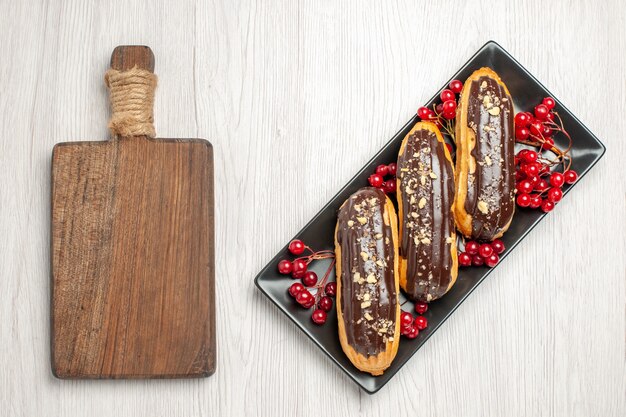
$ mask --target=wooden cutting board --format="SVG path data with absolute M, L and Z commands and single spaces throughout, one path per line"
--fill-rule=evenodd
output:
M 71 142 L 56 144 L 52 158 L 51 238 L 52 298 L 52 367 L 58 378 L 164 378 L 209 376 L 215 369 L 214 223 L 213 156 L 211 143 L 201 139 L 158 139 L 142 136 L 115 136 L 108 141 Z M 121 46 L 114 50 L 111 60 L 112 69 L 127 71 L 134 67 L 154 72 L 154 55 L 146 46 Z

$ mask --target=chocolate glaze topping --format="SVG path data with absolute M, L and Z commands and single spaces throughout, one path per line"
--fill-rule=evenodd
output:
M 471 83 L 467 111 L 468 126 L 473 130 L 476 136 L 476 145 L 470 153 L 476 162 L 476 169 L 473 175 L 469 173 L 465 209 L 472 217 L 472 238 L 490 241 L 508 224 L 513 215 L 515 207 L 514 202 L 515 173 L 514 162 L 514 114 L 511 98 L 497 81 L 490 77 L 481 77 Z
M 443 143 L 439 142 L 435 133 L 426 129 L 419 129 L 409 136 L 403 152 L 398 159 L 398 168 L 399 187 L 402 198 L 402 206 L 400 256 L 407 260 L 406 286 L 405 291 L 411 300 L 429 301 L 439 298 L 445 293 L 452 279 L 451 273 L 452 267 L 451 245 L 456 245 L 454 218 L 451 211 L 454 200 L 454 175 L 451 162 L 446 159 Z
M 346 337 L 348 344 L 365 357 L 377 355 L 386 350 L 386 343 L 393 340 L 395 330 L 397 297 L 395 282 L 393 236 L 389 218 L 384 219 L 386 196 L 381 190 L 373 188 L 363 188 L 352 195 L 341 207 L 338 215 L 337 242 L 341 248 L 341 309 L 345 326 Z

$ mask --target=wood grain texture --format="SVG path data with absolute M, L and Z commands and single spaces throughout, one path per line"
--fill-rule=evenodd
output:
M 132 378 L 209 376 L 215 370 L 215 352 L 213 210 L 213 158 L 211 145 L 203 140 L 152 139 L 144 136 L 114 138 L 100 142 L 66 142 L 55 146 L 52 159 L 52 246 L 52 370 L 59 378 Z M 134 67 L 154 71 L 154 56 L 148 47 L 117 47 L 110 60 L 112 68 L 123 71 Z
M 322 416 L 524 416 L 609 417 L 626 415 L 626 258 L 626 185 L 622 177 L 626 104 L 626 12 L 620 0 L 488 1 L 295 1 L 124 1 L 92 2 L 0 1 L 0 155 L 0 416 L 112 416 Z M 494 38 L 524 65 L 607 145 L 607 155 L 471 296 L 383 390 L 371 397 L 363 393 L 253 287 L 253 276 L 481 45 Z M 155 52 L 160 83 L 155 104 L 156 129 L 162 137 L 211 137 L 215 152 L 217 333 L 219 354 L 216 373 L 209 379 L 142 381 L 63 381 L 53 378 L 49 367 L 50 153 L 54 143 L 81 138 L 107 138 L 107 94 L 102 79 L 112 47 L 129 43 L 150 45 Z M 284 191 L 294 198 L 272 198 L 267 190 Z M 611 111 L 602 104 L 613 98 Z

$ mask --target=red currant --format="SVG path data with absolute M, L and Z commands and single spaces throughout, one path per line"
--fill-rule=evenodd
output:
M 477 242 L 473 241 L 467 241 L 465 245 L 465 252 L 470 255 L 474 255 L 478 254 L 479 249 L 479 245 Z
M 471 265 L 472 261 L 472 260 L 471 256 L 467 253 L 465 252 L 463 252 L 459 254 L 459 262 L 460 266 L 466 267 Z
M 325 323 L 327 318 L 327 314 L 324 310 L 318 309 L 313 312 L 312 317 L 312 321 L 316 324 L 321 325 Z
M 317 283 L 318 279 L 318 277 L 316 273 L 312 271 L 307 271 L 302 279 L 302 283 L 307 287 L 312 287 Z
M 530 199 L 530 203 L 529 207 L 535 209 L 539 208 L 540 207 L 542 202 L 542 198 L 538 195 L 532 195 Z
M 396 181 L 395 179 L 391 179 L 389 180 L 384 182 L 383 184 L 383 188 L 384 192 L 388 194 L 393 193 L 396 191 Z
M 379 188 L 382 187 L 384 181 L 382 176 L 378 174 L 373 174 L 369 176 L 368 180 L 370 185 L 373 187 Z
M 330 296 L 335 296 L 336 294 L 336 282 L 330 282 L 328 283 L 327 283 L 324 290 L 325 294 L 329 295 Z
M 323 296 L 320 300 L 318 304 L 318 307 L 323 310 L 327 312 L 331 310 L 333 305 L 333 302 L 331 298 L 327 296 Z
M 541 148 L 544 150 L 551 150 L 554 145 L 554 140 L 551 138 L 550 137 L 546 137 L 544 142 L 542 143 Z
M 472 265 L 477 266 L 482 266 L 484 263 L 484 258 L 483 258 L 479 255 L 474 255 L 472 258 Z
M 554 113 L 550 112 L 546 117 L 546 121 L 553 122 L 554 122 Z
M 545 120 L 549 111 L 548 107 L 547 106 L 543 104 L 538 104 L 534 109 L 534 114 L 537 119 L 541 120 Z
M 383 177 L 387 176 L 389 172 L 389 169 L 387 165 L 380 164 L 382 165 L 377 166 L 375 173 Z
M 539 136 L 542 134 L 543 129 L 543 125 L 540 121 L 534 120 L 530 125 L 530 132 L 532 135 Z
M 424 302 L 416 302 L 415 305 L 415 311 L 419 314 L 424 314 L 428 309 L 428 304 Z
M 448 100 L 443 103 L 443 111 L 444 113 L 448 112 L 451 113 L 456 112 L 457 106 L 457 104 L 455 100 Z
M 456 111 L 448 112 L 449 111 L 444 111 L 442 114 L 445 119 L 450 120 L 454 119 L 456 116 Z
M 551 202 L 547 200 L 543 200 L 541 204 L 541 207 L 542 211 L 546 212 L 546 213 L 551 211 L 553 210 L 555 206 L 554 203 Z
M 551 97 L 547 97 L 543 99 L 542 104 L 548 108 L 550 110 L 552 110 L 555 106 L 555 100 Z
M 304 260 L 300 259 L 297 259 L 293 261 L 293 265 L 292 276 L 294 278 L 302 278 L 304 277 L 307 270 L 307 264 Z
M 291 296 L 295 298 L 297 295 L 299 293 L 304 290 L 305 290 L 305 288 L 301 283 L 297 282 L 295 283 L 294 283 L 289 287 L 288 291 Z
M 531 133 L 529 129 L 525 127 L 517 127 L 515 130 L 515 137 L 519 140 L 525 140 L 529 138 L 530 134 Z
M 305 244 L 300 240 L 296 239 L 291 241 L 288 247 L 288 250 L 294 255 L 299 255 L 303 253 L 305 249 Z
M 490 244 L 486 243 L 482 244 L 481 244 L 479 248 L 479 255 L 484 258 L 486 258 L 488 257 L 494 252 L 492 247 Z
M 523 193 L 530 193 L 533 189 L 533 184 L 528 180 L 523 180 L 518 183 L 516 189 L 517 187 L 518 192 Z
M 498 254 L 494 253 L 492 253 L 489 257 L 485 258 L 485 263 L 488 267 L 492 268 L 496 266 L 499 261 L 499 257 Z
M 548 183 L 545 179 L 541 179 L 541 181 L 540 179 L 535 187 L 534 187 L 536 191 L 541 192 L 542 192 L 548 189 L 549 188 L 549 184 Z
M 548 138 L 548 137 L 552 136 L 553 132 L 553 130 L 547 126 L 544 125 L 543 127 L 542 134 L 544 137 L 544 138 Z
M 554 187 L 562 187 L 564 183 L 564 175 L 560 173 L 556 172 L 555 172 L 550 175 L 549 183 Z
M 388 166 L 388 171 L 389 175 L 394 176 L 396 175 L 397 169 L 397 164 L 395 163 L 390 163 Z
M 531 120 L 527 113 L 523 112 L 518 112 L 515 116 L 514 120 L 515 126 L 519 127 L 524 128 L 528 126 Z
M 570 184 L 572 184 L 576 182 L 578 178 L 578 175 L 576 171 L 572 170 L 568 170 L 564 172 L 564 179 L 565 183 Z
M 440 103 L 436 105 L 435 108 L 436 113 L 440 114 L 441 112 L 442 114 L 443 108 L 443 103 Z
M 425 317 L 421 316 L 417 316 L 415 319 L 414 323 L 415 327 L 419 330 L 424 330 L 428 325 L 427 319 Z
M 559 202 L 562 199 L 563 195 L 561 188 L 555 187 L 553 187 L 548 191 L 547 198 L 550 202 L 555 203 Z
M 531 183 L 533 187 L 535 187 L 539 181 L 539 177 L 537 176 L 531 176 L 526 179 Z
M 314 304 L 315 300 L 315 297 L 307 290 L 305 289 L 301 291 L 296 295 L 296 299 L 297 303 L 301 305 L 302 307 L 309 308 Z
M 523 154 L 523 156 L 521 158 L 524 162 L 529 163 L 533 163 L 537 161 L 538 157 L 538 155 L 536 151 L 531 150 L 527 150 L 527 152 Z
M 493 249 L 496 254 L 500 254 L 505 251 L 505 246 L 501 239 L 496 239 L 491 242 L 491 245 Z
M 441 93 L 440 95 L 441 101 L 445 103 L 446 101 L 451 100 L 455 100 L 455 95 L 453 91 L 449 89 L 444 89 Z
M 433 113 L 432 110 L 426 107 L 420 107 L 417 112 L 418 117 L 423 120 L 426 120 L 430 119 Z
M 516 200 L 517 205 L 521 207 L 528 207 L 530 204 L 530 195 L 527 193 L 522 193 L 517 195 Z
M 291 273 L 293 269 L 293 265 L 291 261 L 287 260 L 281 260 L 278 264 L 278 269 L 279 273 L 284 274 L 289 274 Z
M 515 172 L 515 180 L 518 181 L 518 182 L 523 180 L 526 179 L 526 174 L 520 169 Z
M 461 93 L 461 92 L 463 88 L 463 83 L 459 80 L 452 80 L 449 84 L 449 86 L 450 90 L 457 94 Z
M 407 332 L 403 335 L 409 339 L 415 339 L 418 335 L 419 334 L 419 330 L 414 326 L 410 326 L 407 330 Z
M 537 163 L 529 163 L 521 165 L 521 168 L 525 174 L 529 177 L 537 176 L 539 173 L 539 164 Z
M 402 311 L 400 321 L 402 326 L 404 327 L 409 326 L 413 323 L 413 319 L 412 315 L 408 312 L 404 311 Z

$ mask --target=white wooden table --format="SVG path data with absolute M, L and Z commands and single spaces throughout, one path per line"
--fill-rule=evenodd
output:
M 625 316 L 626 190 L 621 156 L 626 155 L 626 28 L 622 1 L 435 2 L 431 1 L 378 2 L 296 1 L 106 1 L 93 6 L 84 1 L 3 1 L 0 7 L 0 416 L 244 416 L 367 416 L 626 416 Z M 331 361 L 253 287 L 253 276 L 398 129 L 474 51 L 489 39 L 497 40 L 565 103 L 608 146 L 606 156 L 454 315 L 384 389 L 372 397 L 362 392 Z M 160 137 L 204 137 L 213 141 L 216 159 L 218 362 L 216 375 L 203 380 L 114 381 L 60 381 L 52 376 L 49 363 L 49 237 L 50 160 L 53 144 L 63 141 L 106 138 L 107 100 L 103 79 L 111 51 L 117 44 L 147 43 L 154 49 L 160 82 L 155 112 L 157 131 Z

